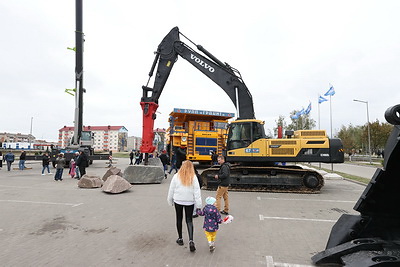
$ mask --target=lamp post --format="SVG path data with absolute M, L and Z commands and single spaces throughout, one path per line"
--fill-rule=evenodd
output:
M 364 103 L 366 104 L 367 116 L 367 121 L 368 125 L 367 123 L 368 139 L 368 146 L 369 156 L 369 160 L 370 164 L 372 164 L 371 159 L 371 147 L 370 134 L 369 117 L 368 101 L 364 101 L 355 99 L 352 101 Z

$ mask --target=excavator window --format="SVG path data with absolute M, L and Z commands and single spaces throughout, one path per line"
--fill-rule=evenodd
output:
M 261 138 L 265 138 L 265 134 L 262 125 L 256 122 L 242 122 L 238 123 L 232 123 L 229 129 L 228 138 L 229 142 L 228 143 L 228 150 L 233 149 L 244 148 L 249 146 L 255 141 Z

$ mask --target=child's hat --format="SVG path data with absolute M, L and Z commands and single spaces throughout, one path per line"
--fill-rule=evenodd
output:
M 207 197 L 205 201 L 206 201 L 207 204 L 211 205 L 215 203 L 216 201 L 217 200 L 213 197 L 209 197 L 211 196 Z

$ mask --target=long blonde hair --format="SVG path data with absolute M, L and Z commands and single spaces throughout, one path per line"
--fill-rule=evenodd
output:
M 189 186 L 193 184 L 193 179 L 195 175 L 194 167 L 192 162 L 188 160 L 187 160 L 183 162 L 181 167 L 178 172 L 178 176 L 181 182 L 184 186 Z

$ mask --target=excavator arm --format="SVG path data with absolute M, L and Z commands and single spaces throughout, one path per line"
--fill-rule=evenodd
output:
M 143 95 L 140 103 L 143 111 L 143 125 L 142 144 L 140 149 L 142 153 L 152 153 L 155 149 L 153 142 L 154 135 L 153 130 L 156 117 L 156 111 L 158 107 L 158 101 L 172 69 L 179 56 L 185 59 L 224 90 L 232 101 L 236 108 L 239 119 L 255 119 L 252 96 L 242 79 L 239 72 L 226 63 L 223 63 L 205 49 L 200 45 L 195 45 L 198 50 L 205 54 L 203 55 L 197 52 L 179 39 L 180 33 L 178 27 L 175 27 L 166 35 L 158 47 L 149 75 L 149 80 L 146 86 L 142 86 L 143 91 Z M 157 66 L 157 71 L 154 80 L 154 84 L 152 88 L 147 86 Z

